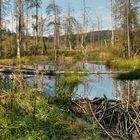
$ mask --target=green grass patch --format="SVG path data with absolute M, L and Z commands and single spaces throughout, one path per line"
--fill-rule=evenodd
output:
M 81 52 L 78 52 L 73 55 L 74 60 L 78 61 L 83 60 L 84 56 L 85 55 Z
M 138 55 L 132 58 L 117 58 L 116 60 L 112 61 L 111 61 L 108 63 L 110 67 L 116 68 L 127 69 L 140 69 L 140 55 Z
M 48 61 L 48 57 L 44 56 L 28 56 L 26 57 L 21 57 L 20 59 L 16 58 L 6 59 L 0 59 L 0 65 L 8 65 L 12 66 L 15 65 L 13 66 L 20 65 L 28 64 L 41 63 L 39 62 L 43 63 L 47 63 L 45 62 Z
M 90 61 L 99 60 L 99 53 L 91 51 L 92 52 L 88 52 L 87 55 L 87 60 Z
M 137 69 L 133 70 L 129 72 L 125 72 L 113 75 L 113 78 L 123 80 L 135 80 L 140 79 L 140 69 Z

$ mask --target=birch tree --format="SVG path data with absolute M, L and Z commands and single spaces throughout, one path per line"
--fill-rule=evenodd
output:
M 48 26 L 49 26 L 53 25 L 54 27 L 54 29 L 53 40 L 54 38 L 53 43 L 55 56 L 53 57 L 55 57 L 54 60 L 55 62 L 57 59 L 57 51 L 59 47 L 59 38 L 60 30 L 59 32 L 60 28 L 60 15 L 59 17 L 60 13 L 60 9 L 58 5 L 56 4 L 55 0 L 52 0 L 50 4 L 47 6 L 46 11 L 48 15 L 52 15 L 53 20 L 49 22 Z

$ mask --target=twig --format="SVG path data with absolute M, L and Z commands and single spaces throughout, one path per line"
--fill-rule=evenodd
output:
M 86 113 L 86 112 L 84 108 L 83 108 L 77 103 L 73 101 L 73 103 L 77 105 L 83 112 L 85 115 Z
M 0 99 L 3 99 L 8 97 L 10 95 L 7 94 L 5 95 L 0 96 Z
M 89 107 L 94 118 L 97 123 L 103 130 L 112 140 L 114 140 L 116 139 L 112 137 L 110 133 L 108 133 L 108 132 L 102 125 L 98 120 L 95 115 L 92 109 L 90 102 L 88 102 L 89 106 Z
M 105 106 L 104 111 L 102 115 L 99 120 L 99 122 L 102 120 L 105 114 L 107 107 L 107 102 L 105 102 Z
M 112 113 L 109 125 L 110 128 L 110 124 L 111 125 L 114 114 L 114 110 L 113 109 L 113 113 Z

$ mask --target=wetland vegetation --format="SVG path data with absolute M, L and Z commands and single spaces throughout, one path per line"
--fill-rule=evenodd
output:
M 76 12 L 81 14 L 80 18 L 75 15 L 75 11 L 71 6 L 74 2 L 69 2 L 67 8 L 61 7 L 58 0 L 23 0 L 0 0 L 0 140 L 100 140 L 104 139 L 121 140 L 135 140 L 140 139 L 140 56 L 140 21 L 139 0 L 105 0 L 109 4 L 110 24 L 109 30 L 105 28 L 106 20 L 98 12 L 94 11 L 95 15 L 87 8 L 88 4 L 95 5 L 96 1 L 92 3 L 88 0 L 81 0 L 82 4 L 81 11 Z

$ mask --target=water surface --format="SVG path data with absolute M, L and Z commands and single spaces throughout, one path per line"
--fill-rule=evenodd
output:
M 109 99 L 128 99 L 128 96 L 138 100 L 139 98 L 140 100 L 140 80 L 126 81 L 115 80 L 113 79 L 111 74 L 98 74 L 101 73 L 106 73 L 112 71 L 112 70 L 107 68 L 105 65 L 101 64 L 89 63 L 85 63 L 84 66 L 85 69 L 89 71 L 93 71 L 99 73 L 97 74 L 89 74 L 85 76 L 83 76 L 84 78 L 84 83 L 80 84 L 76 87 L 74 91 L 75 93 L 75 97 L 87 98 L 92 99 L 96 97 L 102 97 L 106 96 Z M 44 76 L 40 77 L 35 77 L 31 80 L 35 79 L 38 84 L 38 87 L 44 89 L 45 94 L 48 95 L 54 95 L 55 90 L 55 83 L 56 77 L 54 76 Z

